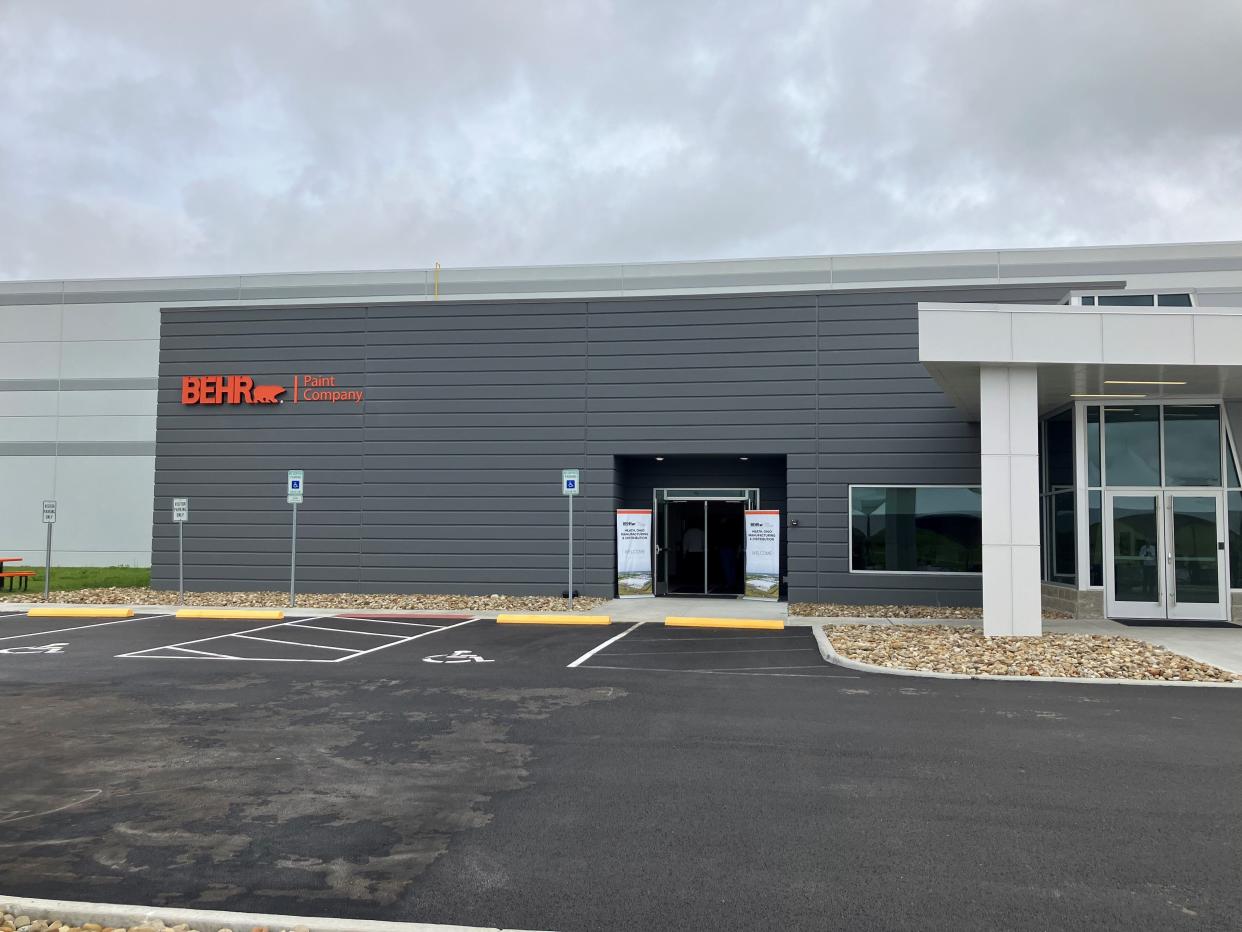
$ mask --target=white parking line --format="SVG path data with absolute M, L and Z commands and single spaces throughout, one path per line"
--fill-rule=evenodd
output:
M 29 637 L 39 637 L 52 634 L 103 627 L 108 625 L 121 624 L 170 617 L 171 613 L 164 614 L 140 616 L 95 624 L 83 625 L 68 628 L 56 629 L 49 631 L 41 631 L 0 637 L 0 641 Z
M 577 667 L 592 656 L 601 650 L 619 640 L 644 623 L 642 622 L 637 622 L 629 628 L 617 635 L 613 636 L 570 663 L 567 668 L 573 668 Z
M 638 668 L 613 666 L 590 665 L 582 669 L 591 669 L 644 672 L 689 673 L 746 676 L 768 676 L 810 678 L 862 678 L 856 675 L 773 673 L 750 672 L 735 670 L 699 669 Z
M 353 629 L 340 629 L 306 624 L 299 622 L 292 622 L 288 627 L 307 628 L 320 631 L 332 632 L 346 634 L 358 634 L 379 637 L 401 639 L 401 635 L 370 632 Z
M 350 657 L 339 658 L 333 662 L 340 662 L 344 660 L 349 660 L 402 644 L 433 634 L 454 629 L 475 622 L 478 618 L 472 618 L 455 624 L 411 636 L 389 644 L 382 645 L 363 651 L 358 652 Z
M 388 634 L 320 626 L 306 623 L 336 616 L 320 615 L 261 626 L 244 631 L 217 635 L 116 655 L 120 658 L 145 659 L 185 659 L 304 663 L 337 663 L 346 661 L 470 623 L 479 619 L 470 618 L 452 625 L 443 626 L 398 622 L 391 623 L 409 627 L 430 628 L 412 635 Z M 330 659 L 236 656 L 207 649 L 197 649 L 189 646 L 224 641 L 230 638 L 338 652 L 343 655 Z M 384 639 L 387 643 L 363 650 L 309 642 L 300 642 L 256 635 L 281 628 L 317 630 L 345 634 L 361 634 Z M 197 656 L 177 655 L 180 650 Z M 372 622 L 379 619 L 365 619 Z
M 303 647 L 315 649 L 325 649 L 342 652 L 349 654 L 356 653 L 353 649 L 324 645 L 290 641 L 273 638 L 264 638 L 254 637 L 248 634 L 239 633 L 226 636 L 251 640 L 266 643 L 272 643 Z
M 355 620 L 394 625 L 424 627 L 433 627 L 439 629 L 443 626 L 433 624 L 391 620 L 374 618 L 357 617 Z M 322 617 L 334 617 L 349 618 L 352 616 L 319 616 Z M 476 619 L 467 619 L 471 621 Z
M 718 654 L 722 653 L 741 654 L 747 654 L 769 652 L 795 652 L 814 653 L 814 648 L 809 645 L 801 648 L 746 648 L 739 650 L 677 650 L 655 651 L 620 652 L 614 656 L 642 656 L 682 654 Z

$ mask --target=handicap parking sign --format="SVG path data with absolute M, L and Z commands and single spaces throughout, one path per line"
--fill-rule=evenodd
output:
M 579 480 L 580 478 L 578 469 L 564 469 L 562 472 L 562 494 L 567 495 L 577 495 L 579 492 Z
M 304 474 L 303 470 L 288 470 L 287 495 L 287 503 L 294 504 L 299 504 L 303 502 L 304 490 Z

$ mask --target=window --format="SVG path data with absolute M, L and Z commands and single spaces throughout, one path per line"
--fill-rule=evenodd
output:
M 1074 410 L 1069 408 L 1042 420 L 1041 479 L 1041 539 L 1044 544 L 1043 580 L 1072 584 L 1076 582 L 1076 533 L 1074 445 Z
M 1143 486 L 1154 487 L 1160 485 L 1160 409 L 1158 405 L 1136 405 L 1123 407 L 1104 407 L 1104 422 L 1105 482 L 1111 486 Z
M 1165 486 L 1221 486 L 1220 408 L 1216 405 L 1164 406 L 1163 415 L 1165 462 Z
M 978 487 L 942 486 L 911 486 L 889 487 L 858 486 L 850 488 L 851 532 L 851 570 L 856 572 L 917 573 L 980 573 L 982 568 L 981 527 L 981 493 Z
M 1070 301 L 1085 306 L 1144 307 L 1191 307 L 1195 305 L 1191 293 L 1179 292 L 1157 293 L 1121 293 L 1087 294 L 1078 296 Z

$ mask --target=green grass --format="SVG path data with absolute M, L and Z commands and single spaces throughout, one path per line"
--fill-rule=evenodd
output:
M 51 591 L 60 591 L 110 587 L 147 587 L 150 583 L 150 568 L 116 566 L 112 567 L 61 567 L 53 566 L 51 572 Z M 35 570 L 36 575 L 28 581 L 29 591 L 43 591 L 43 567 L 5 563 L 4 567 L 6 571 L 17 569 L 24 570 Z M 2 582 L 7 593 L 10 580 L 6 579 Z M 15 586 L 20 586 L 20 580 L 12 580 Z

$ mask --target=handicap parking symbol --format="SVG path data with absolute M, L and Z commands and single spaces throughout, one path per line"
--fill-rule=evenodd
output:
M 486 659 L 468 650 L 458 650 L 448 654 L 437 654 L 422 658 L 424 662 L 433 663 L 442 663 L 451 664 L 476 662 L 477 663 L 489 663 L 495 661 Z
M 68 646 L 67 642 L 63 643 L 57 643 L 39 646 L 17 646 L 0 649 L 0 654 L 18 655 L 25 654 L 51 654 L 62 653 L 64 648 Z

